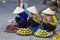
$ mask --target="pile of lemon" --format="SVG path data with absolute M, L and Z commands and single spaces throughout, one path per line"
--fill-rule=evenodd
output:
M 53 37 L 53 40 L 60 40 L 60 32 L 56 32 L 57 36 Z
M 32 31 L 28 28 L 21 28 L 15 33 L 23 35 L 27 35 L 32 34 Z
M 48 35 L 48 32 L 45 30 L 39 30 L 33 34 L 36 36 L 45 37 L 49 36 Z

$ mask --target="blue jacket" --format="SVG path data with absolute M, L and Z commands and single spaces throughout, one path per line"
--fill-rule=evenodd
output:
M 22 25 L 22 21 L 25 20 L 23 21 L 27 21 L 28 15 L 25 11 L 19 14 L 20 22 L 19 20 L 18 25 Z
M 28 15 L 25 11 L 23 12 L 19 15 L 20 20 L 22 18 L 25 20 L 27 20 Z

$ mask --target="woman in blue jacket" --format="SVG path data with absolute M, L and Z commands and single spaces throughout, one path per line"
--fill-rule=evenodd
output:
M 14 14 L 16 14 L 20 17 L 15 17 L 15 19 L 17 23 L 17 24 L 19 27 L 20 29 L 20 27 L 25 28 L 27 28 L 27 19 L 28 15 L 23 8 L 19 7 L 17 7 L 14 12 Z

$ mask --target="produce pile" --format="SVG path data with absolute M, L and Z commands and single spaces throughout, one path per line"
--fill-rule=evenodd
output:
M 21 28 L 15 33 L 22 35 L 27 35 L 32 34 L 32 31 L 28 28 Z
M 56 35 L 59 36 L 60 36 L 60 32 L 56 32 Z
M 56 36 L 58 37 L 54 37 L 53 40 L 60 40 L 60 37 Z
M 60 32 L 55 33 L 58 35 L 56 36 L 55 37 L 54 35 L 53 40 L 60 40 Z
M 47 31 L 45 30 L 39 30 L 33 34 L 36 36 L 43 37 L 48 37 L 49 35 Z

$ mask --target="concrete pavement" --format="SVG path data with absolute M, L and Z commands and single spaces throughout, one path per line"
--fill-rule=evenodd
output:
M 49 38 L 41 38 L 33 36 L 34 35 L 28 36 L 22 36 L 18 35 L 15 33 L 8 33 L 4 32 L 4 28 L 9 24 L 8 21 L 10 19 L 15 17 L 16 16 L 18 15 L 14 15 L 12 14 L 14 9 L 15 9 L 17 5 L 16 0 L 14 1 L 15 0 L 10 1 L 12 0 L 8 0 L 7 3 L 3 4 L 0 5 L 0 40 L 52 40 L 52 38 L 53 36 Z M 28 7 L 31 6 L 35 5 L 37 8 L 38 12 L 41 12 L 39 11 L 46 7 L 48 6 L 41 3 L 44 1 L 40 0 L 35 0 L 37 1 L 33 0 L 34 1 L 30 0 L 29 0 L 28 5 Z M 57 30 L 58 31 L 60 31 L 60 25 L 58 23 Z M 60 23 L 60 20 L 57 22 Z M 59 14 L 59 16 L 60 16 L 60 15 Z

